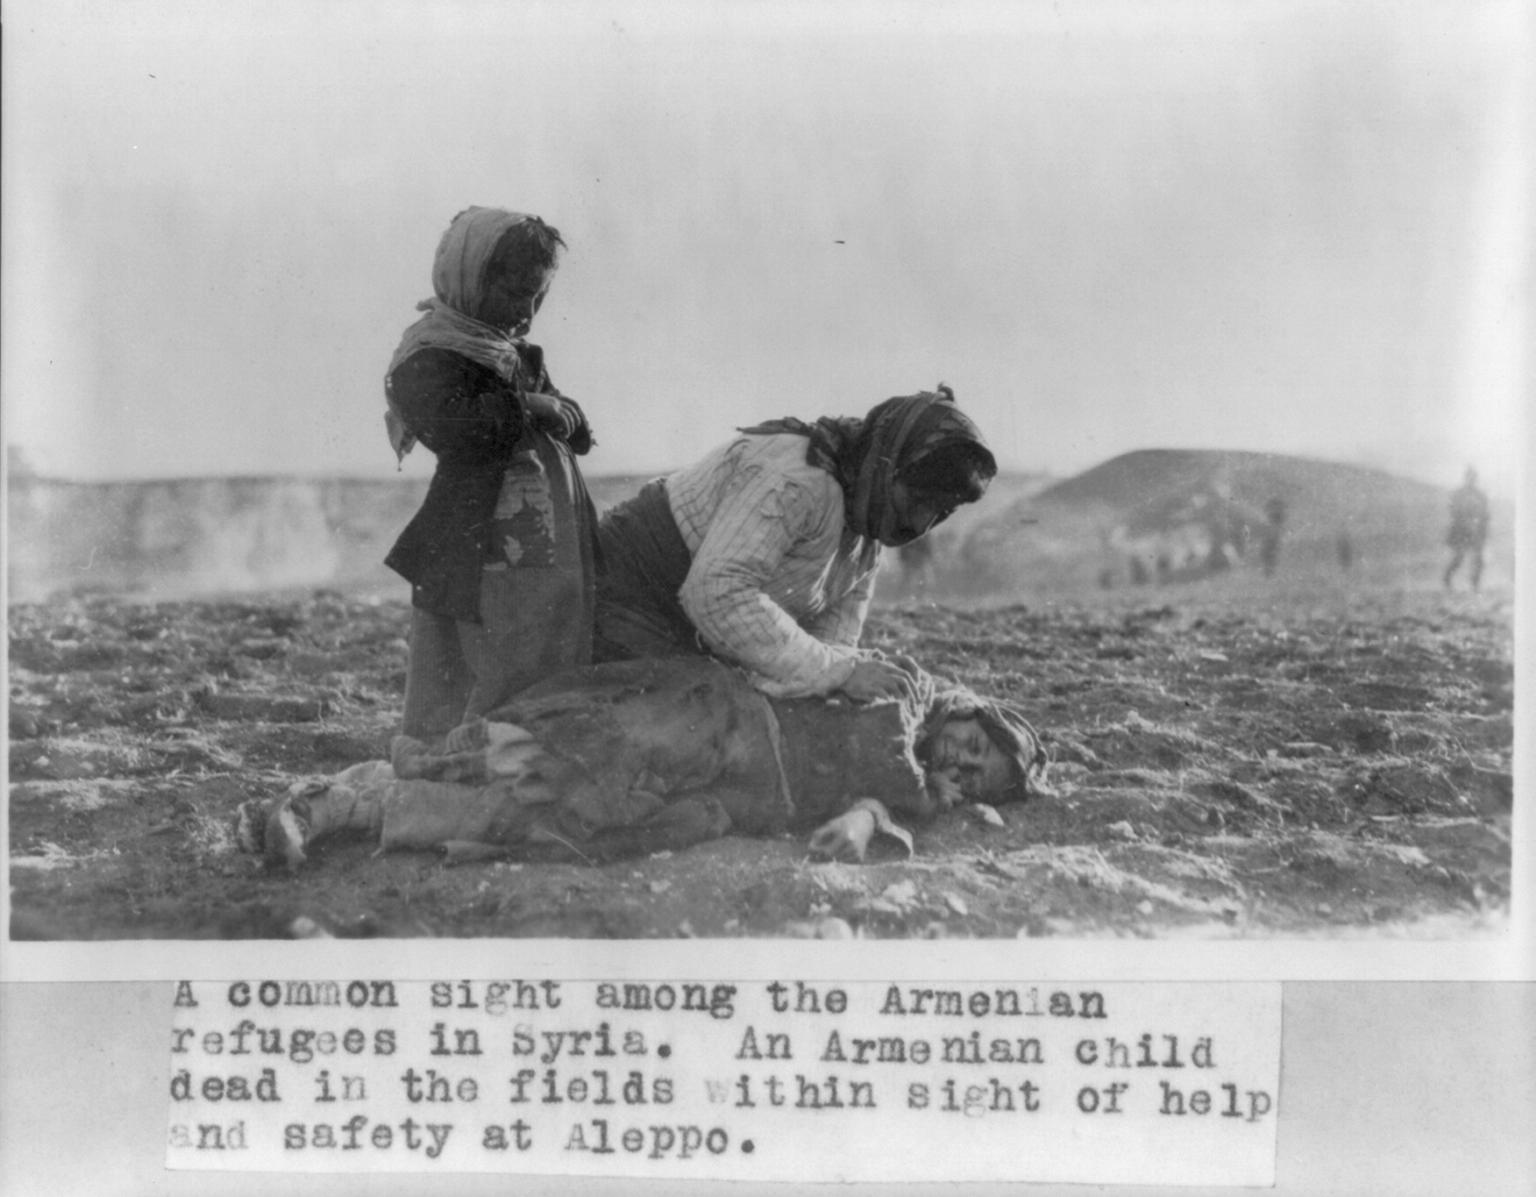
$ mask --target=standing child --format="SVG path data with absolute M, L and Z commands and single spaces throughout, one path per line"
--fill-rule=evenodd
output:
M 590 661 L 593 615 L 595 512 L 574 458 L 589 451 L 593 440 L 583 412 L 552 385 L 540 348 L 523 340 L 550 287 L 564 243 L 557 231 L 535 216 L 474 206 L 456 215 L 437 248 L 432 277 L 435 296 L 418 305 L 426 314 L 406 330 L 385 375 L 390 442 L 401 459 L 418 440 L 437 456 L 437 467 L 422 505 L 385 560 L 411 584 L 412 612 L 403 733 L 430 740 L 504 703 L 512 695 L 552 673 Z

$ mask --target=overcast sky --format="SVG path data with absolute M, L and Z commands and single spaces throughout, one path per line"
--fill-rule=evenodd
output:
M 1008 467 L 1068 474 L 1135 447 L 1256 448 L 1364 462 L 1448 484 L 1472 461 L 1497 482 L 1513 474 L 1528 324 L 1526 64 L 1531 60 L 1525 5 L 1498 0 L 1327 3 L 733 4 L 299 3 L 6 0 L 3 78 L 4 428 L 39 470 L 68 477 L 393 473 L 381 417 L 383 366 L 430 285 L 431 253 L 452 214 L 471 203 L 537 212 L 561 230 L 571 249 L 531 338 L 545 346 L 557 385 L 584 404 L 599 436 L 588 473 L 657 471 L 692 459 L 745 423 L 776 415 L 859 414 L 880 399 L 949 382 Z M 430 473 L 431 455 L 419 449 L 406 471 Z

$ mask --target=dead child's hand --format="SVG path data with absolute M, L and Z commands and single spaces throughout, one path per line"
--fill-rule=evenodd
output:
M 929 794 L 934 800 L 939 810 L 948 810 L 959 806 L 966 801 L 957 779 L 949 774 L 942 772 L 931 772 L 926 775 L 926 786 Z
M 809 842 L 810 855 L 818 859 L 863 861 L 876 828 L 877 822 L 874 811 L 857 807 L 825 823 L 813 833 Z

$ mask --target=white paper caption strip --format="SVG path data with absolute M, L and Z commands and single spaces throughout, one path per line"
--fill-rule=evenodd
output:
M 803 1181 L 977 1181 L 1264 1185 L 1273 1184 L 1281 1038 L 1281 986 L 1277 983 L 642 982 L 553 979 L 406 981 L 256 980 L 178 983 L 172 1015 L 168 1168 L 325 1172 L 441 1171 Z

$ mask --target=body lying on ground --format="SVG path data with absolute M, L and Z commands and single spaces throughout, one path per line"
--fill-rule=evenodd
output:
M 957 803 L 1022 800 L 1043 787 L 1048 759 L 1035 732 L 1017 711 L 962 689 L 943 686 L 908 661 L 913 695 L 861 705 L 845 698 L 770 699 L 738 668 L 702 656 L 611 662 L 573 670 L 537 685 L 431 746 L 402 735 L 393 741 L 391 760 L 358 764 L 329 779 L 298 783 L 272 804 L 242 807 L 239 834 L 243 846 L 296 869 L 316 843 L 339 832 L 374 835 L 381 850 L 438 849 L 459 860 L 508 856 L 521 859 L 602 861 L 683 847 L 727 834 L 768 835 L 814 830 L 810 848 L 820 855 L 860 859 L 877 829 L 911 843 L 895 819 L 926 820 Z

